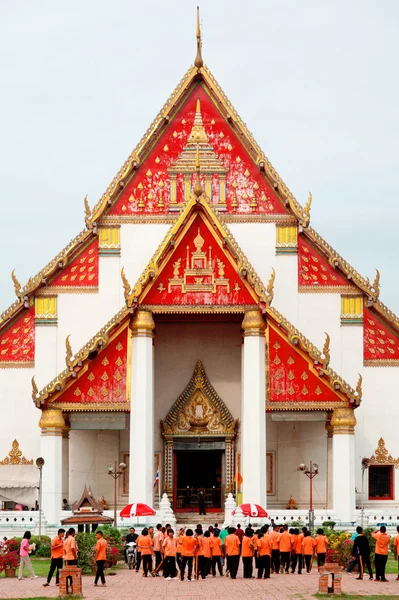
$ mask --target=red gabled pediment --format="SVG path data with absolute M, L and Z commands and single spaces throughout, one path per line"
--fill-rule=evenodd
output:
M 194 83 L 179 108 L 158 139 L 152 145 L 133 177 L 115 202 L 108 214 L 125 216 L 137 214 L 155 214 L 168 212 L 175 204 L 181 204 L 188 199 L 185 190 L 185 177 L 191 184 L 195 178 L 195 148 L 199 145 L 202 176 L 207 195 L 215 206 L 225 205 L 225 210 L 233 214 L 248 213 L 266 215 L 276 215 L 287 214 L 287 210 L 277 197 L 274 191 L 251 157 L 243 142 L 224 116 L 204 81 Z
M 293 404 L 297 407 L 303 404 L 320 404 L 321 408 L 325 403 L 343 402 L 343 396 L 330 385 L 329 378 L 324 375 L 320 376 L 323 367 L 320 363 L 315 365 L 313 360 L 297 346 L 290 344 L 284 331 L 276 326 L 268 318 L 268 352 L 269 396 L 270 408 L 273 404 L 282 403 Z
M 0 366 L 5 367 L 9 365 L 16 367 L 20 366 L 22 367 L 33 366 L 35 355 L 35 309 L 33 304 L 31 307 L 25 310 L 0 333 Z
M 81 249 L 76 254 L 69 264 L 47 284 L 47 287 L 61 289 L 66 291 L 70 288 L 97 288 L 99 283 L 98 274 L 99 262 L 98 241 L 98 237 L 87 244 Z
M 350 290 L 354 286 L 336 270 L 329 263 L 322 255 L 318 249 L 301 235 L 298 237 L 298 284 L 300 288 L 307 288 L 309 291 L 321 288 L 326 290 L 337 291 Z
M 381 367 L 384 363 L 388 365 L 399 363 L 399 336 L 393 333 L 376 315 L 373 311 L 364 306 L 364 361 L 369 364 L 379 364 Z

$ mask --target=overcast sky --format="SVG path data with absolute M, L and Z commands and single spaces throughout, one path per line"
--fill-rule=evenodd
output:
M 201 0 L 204 59 L 286 184 L 301 203 L 305 203 L 309 190 L 313 192 L 312 226 L 363 275 L 373 278 L 375 266 L 381 270 L 381 300 L 399 315 L 399 286 L 397 272 L 399 206 L 399 93 L 398 70 L 399 46 L 399 0 L 273 0 Z M 195 57 L 195 0 L 140 1 L 76 0 L 0 0 L 0 191 L 1 213 L 0 312 L 16 299 L 9 273 L 14 267 L 21 284 L 36 273 L 84 227 L 83 195 L 88 194 L 91 206 L 97 201 Z

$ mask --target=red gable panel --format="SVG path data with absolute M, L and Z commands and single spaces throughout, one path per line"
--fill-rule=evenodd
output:
M 316 249 L 312 244 L 305 240 L 303 236 L 299 236 L 298 245 L 298 285 L 311 288 L 322 287 L 335 287 L 340 288 L 345 287 L 352 288 L 351 284 L 331 266 L 328 262 Z
M 268 332 L 269 337 L 268 348 L 269 373 L 270 381 L 270 402 L 326 402 L 343 401 L 329 386 L 325 384 L 322 377 L 318 377 L 314 371 L 315 367 L 304 357 L 299 349 L 293 347 L 284 336 L 282 332 L 278 332 L 269 325 Z
M 32 306 L 13 322 L 0 336 L 0 364 L 11 363 L 31 363 L 34 361 L 35 349 L 35 321 L 34 314 L 35 308 Z
M 216 238 L 200 215 L 196 215 L 189 228 L 180 240 L 148 292 L 140 301 L 145 304 L 168 305 L 249 305 L 257 303 L 238 274 Z
M 399 338 L 376 317 L 375 313 L 366 307 L 364 307 L 364 361 L 399 361 Z
M 122 405 L 127 402 L 126 380 L 127 366 L 128 329 L 126 327 L 120 334 L 116 336 L 98 356 L 88 363 L 88 368 L 76 381 L 57 398 L 56 402 L 60 403 L 91 404 Z
M 220 200 L 220 178 L 217 173 L 226 178 L 226 199 L 228 212 L 263 214 L 288 214 L 274 192 L 253 162 L 249 155 L 204 88 L 202 84 L 196 84 L 191 93 L 146 158 L 109 213 L 113 215 L 152 214 L 168 212 L 169 206 L 171 177 L 168 169 L 175 167 L 179 174 L 179 165 L 185 162 L 188 150 L 196 148 L 197 143 L 189 140 L 197 110 L 199 105 L 206 139 L 201 146 L 201 154 L 204 158 L 202 168 L 206 168 L 206 161 L 214 166 L 215 174 L 212 183 L 212 203 L 217 204 Z M 177 199 L 180 204 L 183 200 L 183 175 L 177 174 Z M 254 194 L 256 199 L 254 207 L 253 203 Z M 184 148 L 187 152 L 182 155 Z
M 97 237 L 89 244 L 73 259 L 71 263 L 64 268 L 48 285 L 48 287 L 64 287 L 68 288 L 83 287 L 98 287 L 98 268 L 99 264 L 98 253 L 98 239 Z

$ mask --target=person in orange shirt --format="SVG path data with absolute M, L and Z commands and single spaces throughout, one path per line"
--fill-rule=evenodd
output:
M 77 547 L 75 537 L 75 528 L 70 528 L 67 533 L 67 536 L 64 542 L 64 554 L 66 565 L 77 565 Z
M 156 527 L 156 531 L 153 537 L 153 548 L 155 556 L 155 565 L 156 575 L 158 576 L 157 570 L 162 561 L 162 543 L 164 538 L 162 530 L 162 525 L 157 523 Z
M 280 539 L 279 526 L 275 525 L 272 532 L 270 533 L 272 554 L 271 557 L 271 568 L 273 573 L 279 574 L 280 570 Z
M 379 531 L 372 533 L 372 537 L 376 540 L 375 553 L 375 561 L 376 577 L 376 581 L 381 581 L 385 582 L 388 581 L 385 576 L 385 572 L 386 564 L 388 556 L 388 549 L 390 540 L 390 536 L 386 532 L 386 526 L 381 526 Z
M 228 535 L 225 539 L 225 552 L 227 565 L 226 570 L 226 575 L 229 574 L 232 579 L 236 579 L 236 577 L 239 565 L 239 561 L 240 553 L 241 549 L 240 540 L 236 532 L 237 530 L 233 527 L 228 528 Z
M 64 539 L 65 529 L 58 529 L 58 535 L 52 540 L 51 545 L 51 560 L 50 569 L 47 578 L 47 582 L 42 587 L 46 587 L 50 585 L 50 582 L 55 570 L 56 570 L 56 586 L 60 585 L 59 584 L 59 571 L 63 566 L 63 555 Z
M 195 538 L 197 541 L 198 545 L 195 560 L 196 558 L 196 572 L 195 574 L 197 580 L 201 576 L 203 580 L 206 578 L 203 543 L 203 532 L 202 527 L 198 526 L 195 532 Z
M 292 569 L 292 573 L 295 573 L 296 567 L 298 564 L 298 574 L 302 574 L 302 566 L 303 560 L 302 545 L 304 534 L 300 533 L 298 528 L 294 528 L 294 535 L 292 551 L 292 561 L 291 565 Z
M 178 569 L 180 570 L 181 566 L 181 556 L 183 540 L 185 529 L 186 528 L 180 528 L 177 540 L 177 545 L 176 560 Z
M 180 574 L 181 572 L 181 581 L 185 580 L 184 579 L 186 565 L 188 565 L 188 581 L 191 581 L 192 577 L 193 563 L 194 556 L 198 545 L 197 541 L 193 537 L 193 532 L 191 529 L 187 529 L 186 534 L 182 539 L 181 556 L 182 556 L 181 561 Z
M 219 575 L 223 577 L 223 569 L 221 561 L 222 553 L 222 542 L 219 536 L 219 530 L 215 528 L 213 530 L 213 536 L 210 543 L 212 558 L 212 576 L 215 577 L 216 575 L 216 566 L 217 564 Z
M 202 544 L 202 550 L 204 554 L 204 567 L 205 577 L 209 575 L 211 570 L 211 535 L 209 531 L 205 531 L 201 540 Z
M 164 578 L 167 580 L 177 579 L 176 561 L 177 541 L 174 537 L 174 531 L 169 527 L 168 531 L 167 536 L 163 541 L 162 545 L 164 557 L 164 570 L 163 568 Z
M 253 530 L 247 526 L 244 536 L 242 540 L 242 556 L 243 564 L 244 578 L 253 578 L 253 559 L 254 553 L 253 534 Z
M 289 573 L 289 568 L 291 551 L 292 541 L 292 537 L 288 530 L 288 526 L 286 523 L 283 527 L 283 531 L 280 535 L 280 552 L 281 564 L 284 570 L 285 568 L 285 573 Z
M 397 526 L 397 530 L 398 534 L 396 536 L 394 540 L 394 556 L 395 560 L 398 560 L 398 556 L 399 540 L 399 526 Z M 399 561 L 398 563 L 398 575 L 396 579 L 398 582 L 399 578 Z
M 304 536 L 302 543 L 303 554 L 305 559 L 306 570 L 307 574 L 311 572 L 312 562 L 312 558 L 314 553 L 315 541 L 311 536 L 310 531 L 306 530 Z
M 143 576 L 147 577 L 149 571 L 153 577 L 152 566 L 153 542 L 150 536 L 148 528 L 144 528 L 141 534 L 137 540 L 137 545 L 140 552 L 141 558 L 143 565 Z
M 270 536 L 267 532 L 261 531 L 258 535 L 257 549 L 258 553 L 258 573 L 257 577 L 261 579 L 264 572 L 264 578 L 270 578 L 270 570 L 271 548 L 271 543 Z M 264 528 L 261 529 L 264 530 Z
M 106 584 L 104 573 L 104 567 L 106 559 L 107 545 L 108 547 L 107 541 L 104 539 L 102 531 L 98 530 L 97 529 L 96 534 L 97 543 L 96 541 L 96 551 L 95 558 L 97 566 L 97 570 L 95 578 L 94 585 L 97 586 L 99 578 L 101 578 L 102 585 L 105 586 Z
M 323 529 L 319 528 L 315 539 L 315 546 L 317 557 L 317 563 L 318 567 L 322 566 L 325 564 L 328 540 L 324 533 Z

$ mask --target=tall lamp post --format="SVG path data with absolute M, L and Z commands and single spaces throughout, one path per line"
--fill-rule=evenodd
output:
M 114 480 L 114 527 L 117 527 L 117 481 L 120 476 L 123 475 L 124 471 L 126 468 L 126 464 L 122 462 L 118 465 L 116 460 L 113 467 L 111 464 L 108 468 L 108 473 Z
M 309 529 L 312 533 L 314 524 L 313 495 L 313 478 L 319 473 L 319 468 L 317 464 L 310 461 L 310 465 L 308 469 L 305 464 L 299 464 L 298 470 L 302 472 L 309 478 L 310 484 L 310 492 L 309 513 Z
M 41 520 L 42 508 L 42 469 L 45 463 L 44 458 L 40 457 L 36 459 L 36 465 L 39 470 L 39 524 L 39 539 L 41 538 L 42 518 Z
M 362 488 L 361 495 L 362 493 L 361 504 L 361 525 L 363 528 L 364 522 L 364 484 L 365 472 L 368 468 L 370 463 L 370 459 L 365 457 L 363 457 L 361 462 L 362 476 L 361 485 L 362 483 Z

